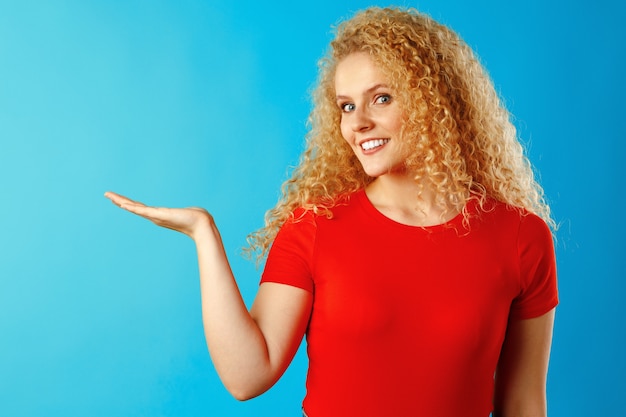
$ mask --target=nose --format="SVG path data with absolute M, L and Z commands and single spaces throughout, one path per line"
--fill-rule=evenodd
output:
M 374 124 L 368 109 L 366 106 L 361 106 L 354 110 L 353 114 L 352 123 L 352 130 L 355 132 L 361 132 L 369 130 L 373 127 Z

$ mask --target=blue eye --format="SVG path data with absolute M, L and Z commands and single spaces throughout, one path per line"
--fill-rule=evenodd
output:
M 352 103 L 341 104 L 341 110 L 344 112 L 350 112 L 354 111 L 355 107 L 356 106 Z
M 381 95 L 376 98 L 375 102 L 378 104 L 385 104 L 391 101 L 391 96 L 386 94 L 385 95 Z

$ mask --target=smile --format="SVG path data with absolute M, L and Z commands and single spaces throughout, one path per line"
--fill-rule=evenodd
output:
M 360 145 L 362 149 L 366 151 L 374 149 L 382 146 L 389 142 L 389 139 L 372 139 L 374 140 L 369 140 L 365 142 L 364 142 Z

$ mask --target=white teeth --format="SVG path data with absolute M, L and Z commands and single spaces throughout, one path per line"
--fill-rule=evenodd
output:
M 377 139 L 373 140 L 367 141 L 361 144 L 362 149 L 367 151 L 381 146 L 389 142 L 389 139 Z

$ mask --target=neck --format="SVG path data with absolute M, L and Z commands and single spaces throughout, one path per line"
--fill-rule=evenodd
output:
M 377 178 L 366 187 L 366 194 L 373 205 L 386 216 L 397 222 L 414 226 L 431 226 L 444 223 L 458 214 L 460 208 L 448 206 L 444 207 L 437 203 L 437 193 L 429 182 L 418 183 L 409 175 L 396 176 L 386 175 Z

